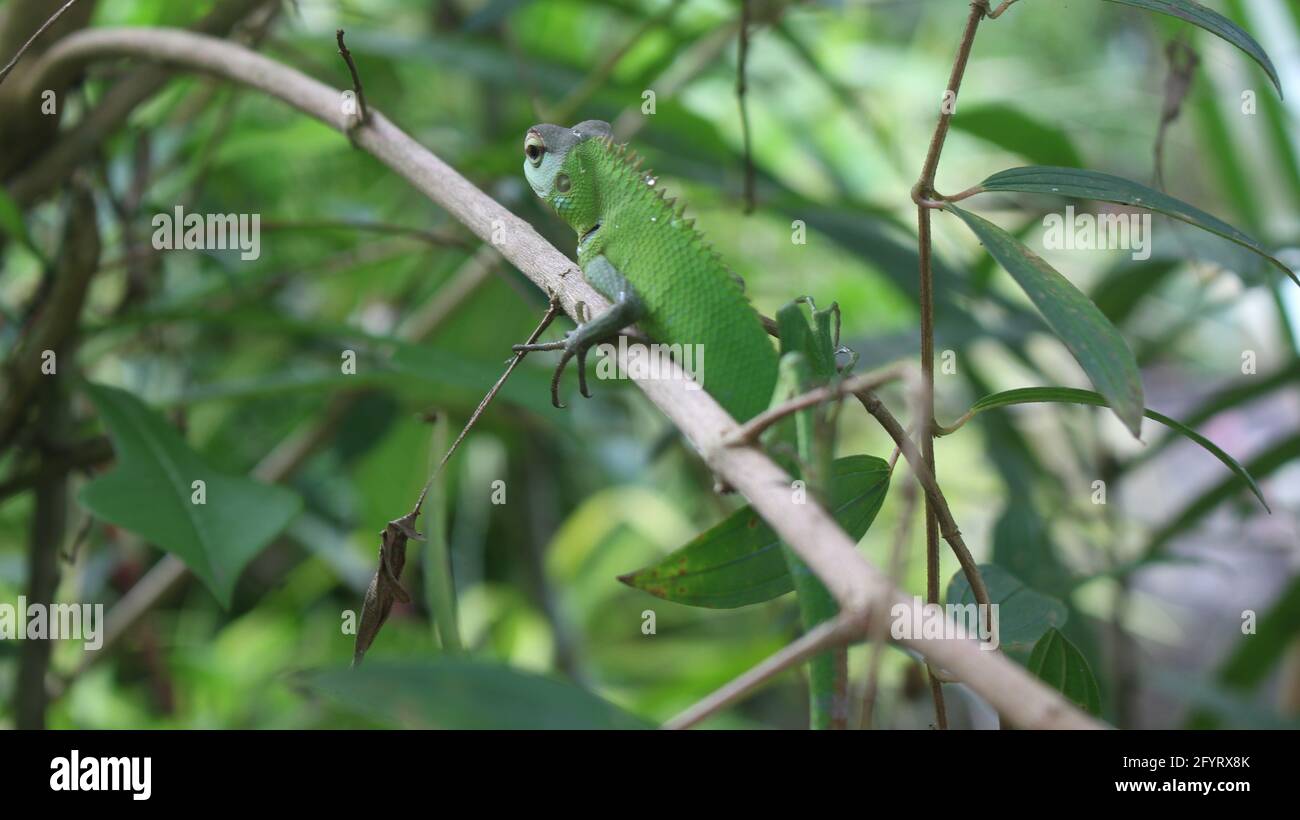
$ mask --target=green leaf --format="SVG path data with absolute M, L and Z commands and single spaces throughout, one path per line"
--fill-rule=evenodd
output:
M 1229 240 L 1263 257 L 1300 284 L 1300 278 L 1283 263 L 1271 254 L 1255 239 L 1213 216 L 1169 195 L 1141 184 L 1110 174 L 1074 168 L 1039 166 L 1030 166 L 1001 171 L 987 178 L 978 187 L 981 191 L 1049 194 L 1110 202 L 1154 211 L 1179 220 Z
M 1220 669 L 1219 678 L 1222 683 L 1233 688 L 1246 689 L 1259 685 L 1280 660 L 1300 632 L 1300 578 L 1295 578 L 1283 592 L 1265 615 L 1260 619 L 1255 632 L 1243 636 L 1226 663 Z
M 1060 692 L 1076 705 L 1093 715 L 1101 715 L 1099 687 L 1086 659 L 1080 651 L 1055 628 L 1049 630 L 1034 646 L 1028 664 L 1029 671 Z
M 990 104 L 984 106 L 960 109 L 952 121 L 952 127 L 999 146 L 1010 152 L 1044 165 L 1080 166 L 1082 161 L 1069 137 L 1061 130 L 1032 118 L 1015 108 L 1001 104 Z
M 180 558 L 225 606 L 229 606 L 240 572 L 254 556 L 291 522 L 301 507 L 300 497 L 286 489 L 220 473 L 209 467 L 161 417 L 124 390 L 88 383 L 85 388 L 112 440 L 118 465 L 113 471 L 85 486 L 80 494 L 80 502 L 100 518 L 123 527 Z M 193 503 L 195 481 L 204 481 L 205 504 Z
M 1135 358 L 1122 336 L 1092 301 L 1046 262 L 1004 230 L 984 219 L 948 203 L 945 208 L 959 217 L 967 224 L 1001 266 L 1009 272 L 1043 315 L 1049 325 L 1071 352 L 1112 409 L 1135 437 L 1139 437 L 1143 407 L 1143 388 Z
M 1267 54 L 1254 38 L 1226 17 L 1191 0 L 1107 0 L 1111 2 L 1126 5 L 1179 18 L 1195 25 L 1225 40 L 1245 53 L 1263 68 L 1281 96 L 1282 90 L 1277 73 Z
M 1228 478 L 1218 484 L 1205 490 L 1194 499 L 1189 502 L 1150 538 L 1140 563 L 1150 562 L 1159 558 L 1167 545 L 1174 537 L 1194 524 L 1204 516 L 1235 495 L 1239 490 L 1235 478 Z M 1300 432 L 1279 440 L 1272 441 L 1247 463 L 1243 469 L 1252 475 L 1265 477 L 1300 457 Z
M 1069 616 L 1064 602 L 1025 586 L 1019 579 L 994 564 L 981 564 L 978 568 L 988 590 L 990 602 L 998 607 L 997 634 L 1001 650 L 1028 650 L 1047 630 L 1063 625 Z M 950 580 L 945 601 L 949 604 L 970 605 L 976 604 L 975 596 L 963 572 L 959 571 Z
M 655 564 L 620 577 L 621 582 L 664 599 L 691 606 L 710 608 L 734 608 L 766 601 L 793 590 L 793 583 L 780 547 L 780 539 L 753 509 L 748 505 Z M 837 459 L 832 468 L 831 510 L 838 524 L 856 541 L 864 535 L 882 505 L 889 483 L 889 466 L 883 459 L 860 455 Z
M 649 729 L 651 725 L 593 694 L 569 684 L 494 663 L 452 656 L 418 662 L 370 662 L 356 669 L 331 669 L 304 673 L 306 687 L 329 698 L 350 711 L 364 715 L 381 724 L 392 728 L 485 729 Z
M 985 410 L 1020 404 L 1048 402 L 1084 404 L 1104 407 L 1109 406 L 1105 398 L 1094 392 L 1075 388 L 1057 387 L 1017 388 L 987 396 L 974 403 L 964 418 L 969 418 Z M 1150 409 L 1143 410 L 1145 416 L 1166 426 L 1202 447 L 1214 456 L 1246 484 L 1267 510 L 1271 511 L 1255 480 L 1243 466 L 1206 437 L 1182 423 Z

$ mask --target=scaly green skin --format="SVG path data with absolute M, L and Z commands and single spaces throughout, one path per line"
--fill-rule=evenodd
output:
M 778 390 L 778 354 L 737 280 L 674 203 L 625 146 L 613 144 L 608 124 L 589 120 L 569 128 L 551 125 L 536 125 L 526 134 L 524 171 L 531 186 L 578 233 L 578 261 L 588 282 L 614 304 L 608 311 L 580 325 L 561 343 L 515 346 L 516 350 L 564 349 L 553 387 L 553 400 L 558 404 L 557 381 L 568 358 L 577 357 L 580 371 L 588 348 L 636 322 L 655 342 L 703 351 L 702 386 L 738 421 L 746 421 L 770 406 L 835 377 L 834 352 L 826 313 L 811 329 L 797 304 L 782 311 L 782 387 Z M 766 437 L 793 475 L 804 475 L 814 495 L 825 491 L 819 480 L 828 473 L 833 442 L 823 408 L 805 410 Z M 842 649 L 817 656 L 810 663 L 810 723 L 813 728 L 843 727 L 846 705 L 842 700 L 846 665 Z M 824 586 L 791 549 L 783 547 L 798 596 L 805 630 L 835 616 L 838 607 Z
M 652 340 L 666 345 L 692 345 L 696 355 L 703 354 L 703 387 L 737 420 L 744 421 L 767 408 L 777 379 L 777 353 L 739 283 L 682 212 L 664 193 L 653 174 L 643 170 L 625 146 L 612 144 L 606 124 L 588 122 L 567 130 L 554 126 L 535 126 L 550 145 L 539 167 L 525 160 L 525 170 L 534 188 L 579 235 L 578 260 L 590 285 L 615 302 L 628 283 L 640 303 L 639 325 Z M 568 176 L 568 191 L 562 191 L 553 183 L 561 175 Z M 581 134 L 571 145 L 564 145 L 565 136 Z

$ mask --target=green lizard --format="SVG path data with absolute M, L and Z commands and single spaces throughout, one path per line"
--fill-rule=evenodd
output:
M 667 197 L 653 174 L 642 170 L 634 154 L 613 142 L 608 123 L 587 120 L 571 128 L 543 124 L 526 132 L 524 171 L 529 184 L 578 234 L 578 261 L 588 283 L 612 302 L 612 308 L 580 325 L 561 343 L 518 345 L 515 351 L 564 349 L 552 386 L 553 402 L 558 407 L 558 379 L 570 358 L 578 358 L 580 392 L 587 396 L 584 368 L 587 350 L 637 323 L 655 342 L 688 345 L 707 354 L 708 364 L 700 375 L 703 388 L 736 419 L 744 422 L 767 407 L 777 380 L 777 355 L 757 312 L 750 305 L 739 280 L 732 275 L 671 197 Z
M 524 171 L 530 185 L 578 235 L 578 261 L 588 283 L 613 303 L 608 310 L 581 323 L 560 342 L 515 345 L 515 351 L 563 350 L 552 381 L 552 402 L 559 408 L 559 381 L 567 363 L 576 357 L 580 392 L 588 397 L 584 360 L 591 347 L 617 336 L 622 329 L 636 323 L 655 342 L 707 352 L 708 364 L 698 375 L 704 389 L 738 421 L 745 422 L 765 409 L 842 375 L 835 366 L 836 339 L 830 323 L 837 310 L 813 311 L 811 327 L 799 302 L 782 309 L 778 321 L 782 343 L 780 359 L 759 315 L 745 296 L 742 281 L 733 275 L 675 203 L 627 147 L 614 143 L 608 123 L 588 120 L 570 128 L 547 124 L 536 125 L 526 132 Z M 819 478 L 830 475 L 831 429 L 825 406 L 807 409 L 770 430 L 763 438 L 775 457 L 795 476 L 802 476 L 815 495 L 825 491 Z M 811 725 L 817 728 L 843 725 L 845 714 L 844 693 L 845 655 L 842 650 L 821 655 L 811 662 Z M 826 589 L 787 546 L 785 552 L 799 599 L 805 630 L 835 615 L 837 609 Z

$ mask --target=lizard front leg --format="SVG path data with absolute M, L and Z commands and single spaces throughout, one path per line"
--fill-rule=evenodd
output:
M 590 261 L 584 270 L 584 276 L 592 286 L 613 302 L 610 308 L 567 333 L 563 341 L 546 343 L 513 345 L 514 352 L 557 350 L 563 351 L 554 373 L 551 386 L 553 407 L 564 408 L 559 399 L 559 384 L 564 369 L 573 357 L 578 359 L 578 375 L 580 392 L 585 397 L 591 397 L 586 380 L 586 355 L 592 346 L 615 336 L 624 328 L 645 318 L 646 310 L 640 297 L 629 281 L 602 255 Z

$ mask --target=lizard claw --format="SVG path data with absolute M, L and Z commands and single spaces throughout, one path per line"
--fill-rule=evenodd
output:
M 559 409 L 563 409 L 567 406 L 559 400 L 559 386 L 563 372 L 568 363 L 576 354 L 574 350 L 566 348 L 555 368 L 551 384 L 552 403 L 555 408 Z M 582 375 L 579 380 L 583 380 Z
M 578 361 L 579 372 L 578 376 L 580 393 L 587 398 L 592 397 L 586 378 L 586 358 L 591 345 L 580 345 L 575 342 L 582 325 L 567 333 L 563 341 L 543 343 L 513 345 L 512 350 L 518 353 L 559 350 L 563 351 L 554 371 L 551 383 L 551 394 L 553 407 L 563 409 L 567 406 L 559 399 L 559 387 L 562 375 L 570 360 L 576 357 Z
M 583 348 L 577 352 L 578 368 L 578 377 L 580 393 L 586 398 L 592 398 L 592 395 L 588 387 L 586 375 L 586 358 L 589 348 Z

